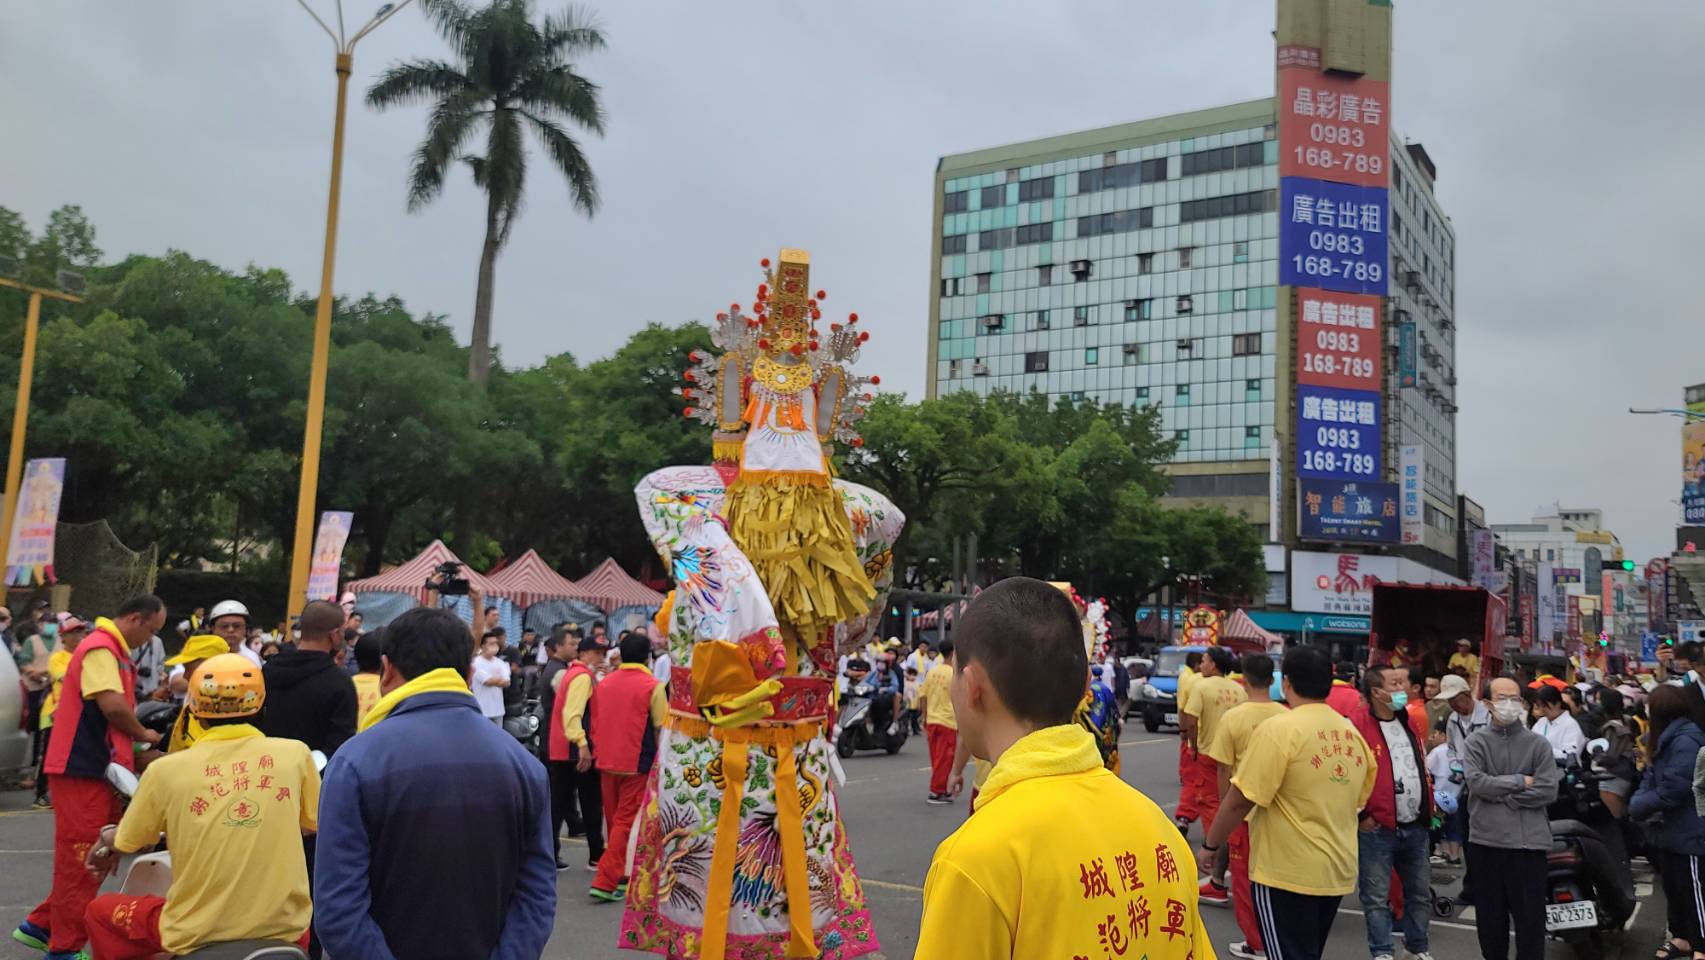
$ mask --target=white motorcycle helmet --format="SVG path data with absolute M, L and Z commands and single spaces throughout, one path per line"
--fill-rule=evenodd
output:
M 210 625 L 225 616 L 241 616 L 247 624 L 251 618 L 250 610 L 242 602 L 235 600 L 227 600 L 221 602 L 213 607 L 208 616 L 206 622 Z

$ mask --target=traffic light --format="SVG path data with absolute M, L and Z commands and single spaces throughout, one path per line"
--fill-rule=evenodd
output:
M 1619 562 L 1621 569 L 1628 572 L 1632 572 L 1635 569 L 1636 565 L 1633 560 L 1626 559 Z

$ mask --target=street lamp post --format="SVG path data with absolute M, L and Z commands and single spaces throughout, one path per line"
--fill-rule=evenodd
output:
M 9 560 L 10 540 L 21 480 L 29 404 L 32 387 L 41 304 L 44 297 L 75 303 L 83 302 L 81 297 L 59 291 L 27 285 L 17 281 L 0 277 L 0 286 L 27 292 L 29 296 L 13 422 L 4 486 L 3 514 L 0 518 L 0 567 Z
M 317 306 L 302 461 L 287 610 L 291 617 L 299 614 L 305 603 L 314 532 L 315 510 L 320 459 L 329 349 L 336 239 L 339 209 L 348 81 L 351 71 L 353 50 L 357 42 L 412 1 L 385 4 L 355 35 L 344 37 L 342 0 L 337 0 L 337 28 L 335 32 L 302 0 L 296 0 L 334 42 L 337 89 L 321 287 Z

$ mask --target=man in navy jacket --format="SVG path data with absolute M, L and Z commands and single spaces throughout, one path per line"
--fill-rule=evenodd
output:
M 328 956 L 384 960 L 451 960 L 540 957 L 551 932 L 555 908 L 555 868 L 549 824 L 549 795 L 544 768 L 509 735 L 483 718 L 466 685 L 474 644 L 468 628 L 447 611 L 420 608 L 405 613 L 387 627 L 380 700 L 357 735 L 340 749 L 325 772 L 315 877 L 315 928 Z

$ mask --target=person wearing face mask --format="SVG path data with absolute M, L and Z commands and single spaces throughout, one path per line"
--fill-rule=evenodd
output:
M 1401 884 L 1404 909 L 1402 928 L 1405 948 L 1418 960 L 1429 960 L 1428 927 L 1430 896 L 1429 828 L 1432 814 L 1431 790 L 1425 770 L 1425 719 L 1417 722 L 1408 710 L 1409 671 L 1395 666 L 1369 666 L 1363 678 L 1364 702 L 1349 719 L 1368 746 L 1376 776 L 1373 789 L 1361 811 L 1358 838 L 1358 894 L 1366 920 L 1368 949 L 1373 960 L 1390 960 L 1394 956 L 1391 881 L 1394 870 Z
M 1561 773 L 1546 739 L 1523 726 L 1523 703 L 1519 686 L 1509 677 L 1492 680 L 1492 725 L 1470 735 L 1462 749 L 1466 797 L 1470 813 L 1467 858 L 1475 883 L 1476 927 L 1482 954 L 1486 958 L 1507 958 L 1511 924 L 1516 932 L 1516 960 L 1540 960 L 1544 957 L 1546 858 L 1552 839 L 1546 808 L 1557 796 Z
M 1586 741 L 1578 722 L 1565 707 L 1563 698 L 1557 689 L 1548 685 L 1539 687 L 1535 693 L 1536 709 L 1539 718 L 1533 727 L 1533 732 L 1543 736 L 1551 745 L 1553 756 L 1558 760 L 1566 763 L 1572 759 L 1578 759 Z
M 893 652 L 884 652 L 874 658 L 874 671 L 872 678 L 878 698 L 873 705 L 877 724 L 884 727 L 888 735 L 893 736 L 898 730 L 898 722 L 902 712 L 902 699 L 903 683 L 895 666 L 895 658 Z

